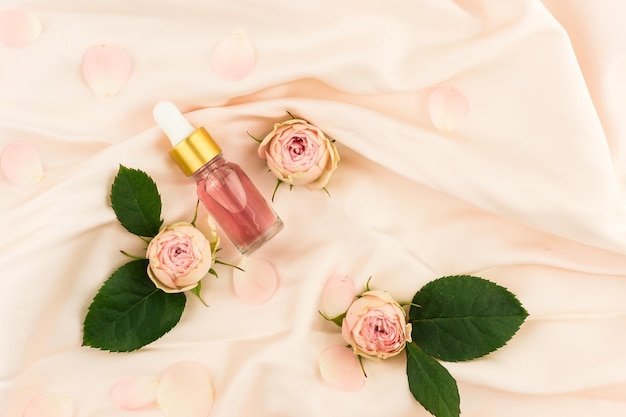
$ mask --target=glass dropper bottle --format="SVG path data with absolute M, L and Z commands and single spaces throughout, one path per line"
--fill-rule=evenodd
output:
M 172 102 L 160 102 L 154 108 L 153 115 L 156 122 L 170 140 L 173 147 L 169 153 L 185 175 L 194 179 L 197 185 L 197 194 L 198 198 L 214 218 L 224 232 L 242 254 L 247 255 L 260 247 L 283 229 L 283 223 L 239 165 L 225 159 L 219 146 L 204 127 L 195 128 L 185 118 Z

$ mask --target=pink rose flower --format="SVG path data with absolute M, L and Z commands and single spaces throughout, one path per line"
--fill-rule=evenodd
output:
M 195 288 L 200 280 L 208 273 L 214 261 L 214 251 L 217 246 L 217 239 L 211 243 L 201 231 L 189 223 L 179 222 L 166 227 L 159 232 L 150 242 L 147 249 L 147 257 L 149 261 L 148 274 L 150 278 L 158 288 L 169 293 L 174 293 L 186 291 Z
M 342 323 L 342 334 L 347 343 L 351 346 L 355 354 L 371 359 L 384 359 L 398 354 L 403 350 L 407 342 L 411 342 L 411 324 L 406 322 L 406 312 L 386 291 L 371 290 L 366 292 L 351 304 Z
M 261 141 L 258 151 L 260 157 L 265 158 L 270 169 L 279 180 L 292 185 L 306 185 L 308 189 L 313 190 L 322 189 L 328 182 L 340 159 L 336 147 L 325 135 L 320 129 L 301 119 L 292 119 L 274 125 L 274 129 Z

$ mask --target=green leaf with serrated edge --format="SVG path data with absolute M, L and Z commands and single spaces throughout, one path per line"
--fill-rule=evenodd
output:
M 147 237 L 153 237 L 158 233 L 163 221 L 161 217 L 162 202 L 156 184 L 145 172 L 120 165 L 120 167 L 112 185 L 110 197 L 112 207 L 122 226 L 135 235 Z
M 412 340 L 428 354 L 445 361 L 463 361 L 483 356 L 503 346 L 512 338 L 526 318 L 528 314 L 516 296 L 503 287 L 482 278 L 466 275 L 443 277 L 428 283 L 415 294 L 409 313 L 409 319 L 412 324 Z
M 407 360 L 406 372 L 410 391 L 416 400 L 428 411 L 437 417 L 458 417 L 460 414 L 460 398 L 456 382 L 449 372 L 436 360 L 430 356 L 413 343 L 408 343 L 405 348 Z
M 83 345 L 115 352 L 126 352 L 138 349 L 158 339 L 171 330 L 178 322 L 185 308 L 186 296 L 182 293 L 168 294 L 157 288 L 149 278 L 147 274 L 148 260 L 134 260 L 122 266 L 110 276 L 97 293 L 89 307 L 83 326 Z

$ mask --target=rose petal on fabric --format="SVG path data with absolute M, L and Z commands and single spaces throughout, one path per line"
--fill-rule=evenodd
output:
M 115 384 L 111 392 L 111 397 L 114 404 L 119 408 L 123 410 L 135 410 L 150 405 L 156 401 L 156 397 L 158 384 L 156 380 L 147 378 L 132 377 L 128 377 L 121 380 Z
M 71 399 L 66 396 L 52 393 L 43 393 L 32 399 L 27 405 L 24 411 L 23 417 L 73 417 L 73 403 Z
M 0 43 L 9 48 L 22 48 L 31 44 L 34 40 L 38 38 L 42 30 L 42 26 L 38 18 L 31 14 L 23 10 L 17 9 L 0 10 Z
M 32 144 L 21 142 L 13 142 L 5 148 L 0 159 L 0 167 L 7 178 L 13 183 L 21 185 L 31 185 L 36 183 L 43 179 L 44 173 L 39 152 Z
M 319 367 L 322 378 L 328 383 L 339 390 L 346 391 L 355 391 L 359 389 L 364 385 L 366 378 L 362 369 L 358 358 L 351 349 L 345 346 L 335 345 L 324 350 L 320 356 L 319 361 Z
M 235 292 L 238 298 L 244 303 L 253 305 L 260 304 L 270 299 L 276 289 L 278 284 L 278 280 L 276 272 L 272 265 L 267 261 L 257 258 L 245 257 L 238 265 L 243 271 L 235 269 L 233 273 L 233 283 Z
M 166 369 L 161 376 L 158 387 L 157 394 L 157 403 L 166 417 L 205 417 L 209 415 L 214 402 L 214 390 L 211 384 L 210 378 L 206 370 L 201 364 L 189 361 L 183 361 L 175 364 Z
M 256 63 L 256 53 L 250 40 L 245 34 L 237 32 L 227 37 L 218 44 L 214 50 L 212 56 L 212 65 L 215 72 L 219 77 L 225 80 L 232 81 L 240 80 L 247 76 L 254 68 Z
M 322 311 L 326 317 L 332 319 L 346 312 L 351 303 L 353 302 L 356 296 L 356 290 L 354 280 L 348 276 L 334 275 L 328 279 L 323 289 L 322 296 Z
M 428 100 L 428 108 L 431 119 L 435 127 L 442 132 L 454 130 L 465 117 L 469 110 L 469 104 L 465 95 L 455 88 L 447 86 L 443 86 L 434 89 L 430 94 Z
M 103 96 L 112 96 L 118 93 L 128 80 L 132 70 L 132 64 L 129 55 L 122 48 L 111 45 L 96 45 L 88 49 L 84 56 L 82 64 L 82 72 L 85 79 L 92 90 L 97 94 Z

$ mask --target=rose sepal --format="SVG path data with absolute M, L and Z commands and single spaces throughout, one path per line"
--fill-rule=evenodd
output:
M 202 281 L 199 281 L 197 285 L 189 291 L 198 298 L 201 303 L 208 307 L 208 305 L 202 296 Z
M 333 318 L 327 316 L 322 312 L 318 310 L 318 313 L 326 320 L 332 322 L 339 327 L 342 327 L 343 321 L 346 316 L 346 313 L 341 314 Z

